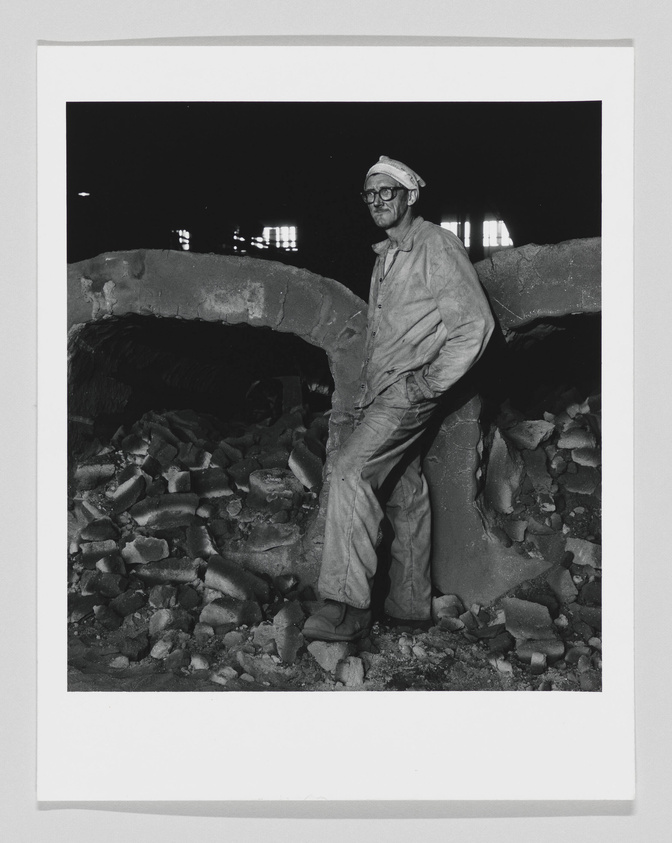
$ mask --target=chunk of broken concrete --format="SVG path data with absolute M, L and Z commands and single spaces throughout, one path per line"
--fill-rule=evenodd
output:
M 598 580 L 594 580 L 584 584 L 580 591 L 578 602 L 586 606 L 600 606 L 602 601 L 601 594 L 601 582 Z
M 140 469 L 136 469 L 137 473 L 132 476 L 119 485 L 116 490 L 112 493 L 112 511 L 116 516 L 127 510 L 136 503 L 145 491 L 146 483 L 145 478 Z
M 205 469 L 195 470 L 191 472 L 191 489 L 201 498 L 212 498 L 229 497 L 233 495 L 228 474 L 223 468 L 207 468 Z
M 261 609 L 255 601 L 245 600 L 240 600 L 227 596 L 223 596 L 207 604 L 203 609 L 199 617 L 199 622 L 216 627 L 228 624 L 239 626 L 244 624 L 251 625 L 261 622 Z
M 191 491 L 191 474 L 188 470 L 184 470 L 177 466 L 171 465 L 163 472 L 163 476 L 167 481 L 167 487 L 168 493 L 185 493 Z
M 300 501 L 303 495 L 303 485 L 294 475 L 291 471 L 280 469 L 259 469 L 249 474 L 249 490 L 248 505 L 254 508 L 265 508 L 268 503 L 275 501 L 283 508 L 290 509 Z
M 227 685 L 230 681 L 238 678 L 238 672 L 232 666 L 226 665 L 214 670 L 210 675 L 210 681 L 216 684 L 223 685 Z
M 219 552 L 214 544 L 206 526 L 202 525 L 192 524 L 187 529 L 186 535 L 187 541 L 187 551 L 193 557 L 200 557 L 205 559 Z
M 276 653 L 277 649 L 275 645 L 275 638 L 276 630 L 272 623 L 263 623 L 256 627 L 253 634 L 253 642 L 256 647 L 267 653 Z
M 155 608 L 167 608 L 176 603 L 177 590 L 175 586 L 165 584 L 161 585 L 155 585 L 150 589 L 148 599 L 149 605 Z
M 189 585 L 183 584 L 179 586 L 177 596 L 177 601 L 180 607 L 189 610 L 194 609 L 201 604 L 201 596 L 195 588 Z
M 537 652 L 533 652 L 530 659 L 531 671 L 533 675 L 539 675 L 547 670 L 547 656 L 543 653 Z
M 519 639 L 516 643 L 516 655 L 522 661 L 530 663 L 534 653 L 541 653 L 547 658 L 549 663 L 553 663 L 563 657 L 565 650 L 565 645 L 561 640 L 541 639 Z
M 111 630 L 115 630 L 119 628 L 123 622 L 122 618 L 118 615 L 106 605 L 96 605 L 94 608 L 94 615 L 98 623 L 106 629 Z
M 168 558 L 162 560 L 145 564 L 137 567 L 133 572 L 140 578 L 151 583 L 189 583 L 197 578 L 201 560 L 184 558 Z
M 556 596 L 562 603 L 570 603 L 574 601 L 578 595 L 578 591 L 569 570 L 558 563 L 546 574 L 546 580 Z
M 433 598 L 432 603 L 432 617 L 437 621 L 443 618 L 456 618 L 464 612 L 465 608 L 461 599 L 456 595 L 449 594 L 443 595 Z
M 126 567 L 121 557 L 115 553 L 98 559 L 96 563 L 96 569 L 104 573 L 108 573 L 122 575 L 126 575 Z
M 601 568 L 601 545 L 579 538 L 567 538 L 566 543 L 566 550 L 571 552 L 574 556 L 573 563 L 580 565 L 589 565 L 595 568 Z
M 458 618 L 450 617 L 440 617 L 438 624 L 440 629 L 451 632 L 456 632 L 464 629 L 465 627 L 464 622 Z
M 224 558 L 219 553 L 210 557 L 205 575 L 205 583 L 206 587 L 215 589 L 224 594 L 239 600 L 257 600 L 263 603 L 268 601 L 270 594 L 269 585 L 252 573 L 245 570 L 239 565 Z
M 152 637 L 164 631 L 176 629 L 188 632 L 193 629 L 194 623 L 193 619 L 186 610 L 177 608 L 173 609 L 163 608 L 154 612 L 149 621 L 149 633 Z
M 257 552 L 261 552 L 273 549 L 279 547 L 288 546 L 294 544 L 300 540 L 300 531 L 298 525 L 294 524 L 282 524 L 262 523 L 254 526 L 251 531 L 249 537 L 245 543 L 246 549 Z
M 100 559 L 104 557 L 117 552 L 117 545 L 116 541 L 110 539 L 104 541 L 80 543 L 80 550 L 82 555 L 81 560 L 84 565 L 94 565 Z
M 149 656 L 157 660 L 164 660 L 169 655 L 173 648 L 174 642 L 169 638 L 161 638 L 152 647 Z
M 106 573 L 96 570 L 87 570 L 82 573 L 80 580 L 80 590 L 83 595 L 89 595 L 98 594 L 104 597 L 111 598 L 119 596 L 122 592 L 127 584 L 127 580 L 116 574 Z
M 546 453 L 542 448 L 534 451 L 524 450 L 522 454 L 526 472 L 532 483 L 534 489 L 538 492 L 549 492 L 552 484 L 552 479 L 548 471 Z
M 324 670 L 330 673 L 334 673 L 339 662 L 345 659 L 352 651 L 352 645 L 347 642 L 331 642 L 313 641 L 308 646 L 308 651 L 311 655 Z
M 229 476 L 233 480 L 237 487 L 243 491 L 250 491 L 249 480 L 251 473 L 261 469 L 260 463 L 255 459 L 247 457 L 237 462 L 228 467 L 227 471 Z
M 77 489 L 82 491 L 94 489 L 110 480 L 115 474 L 116 468 L 113 463 L 105 463 L 94 465 L 81 465 L 76 469 L 74 478 Z
M 280 446 L 261 452 L 257 458 L 262 468 L 272 468 L 287 469 L 290 452 L 287 448 Z
M 335 680 L 341 682 L 347 687 L 359 687 L 364 684 L 365 672 L 363 660 L 355 656 L 349 656 L 337 663 L 334 673 Z
M 119 530 L 115 523 L 108 517 L 95 519 L 81 529 L 79 536 L 82 542 L 99 542 L 109 540 L 116 540 L 119 535 Z
M 95 607 L 99 601 L 98 595 L 89 595 L 87 596 L 75 593 L 70 593 L 67 598 L 68 610 L 68 623 L 76 623 L 93 613 Z
M 568 492 L 572 492 L 578 494 L 592 495 L 596 490 L 600 484 L 600 475 L 597 469 L 579 466 L 577 473 L 569 473 L 564 474 L 559 478 L 559 482 Z M 569 467 L 576 464 L 572 463 Z
M 121 554 L 124 560 L 128 564 L 135 565 L 162 560 L 169 556 L 169 548 L 167 540 L 153 537 L 138 536 L 121 549 Z
M 130 514 L 140 526 L 170 527 L 179 526 L 188 526 L 192 521 L 199 502 L 198 495 L 191 493 L 165 494 L 159 497 L 148 497 L 133 506 L 130 510 Z
M 110 607 L 118 614 L 123 617 L 129 616 L 138 611 L 146 604 L 147 598 L 141 593 L 132 589 L 129 589 L 110 601 Z
M 121 440 L 120 445 L 121 450 L 128 454 L 139 456 L 145 456 L 148 454 L 149 446 L 149 441 L 143 436 L 136 432 L 132 432 Z
M 304 637 L 298 628 L 293 625 L 287 625 L 276 630 L 275 637 L 277 652 L 281 660 L 287 664 L 295 664 L 299 653 L 304 644 Z
M 322 483 L 323 471 L 324 467 L 323 462 L 303 441 L 298 441 L 289 456 L 288 467 L 302 484 L 306 489 L 316 489 L 320 487 Z
M 572 460 L 579 465 L 595 468 L 601 465 L 601 454 L 598 448 L 580 448 L 572 450 Z
M 524 540 L 528 522 L 525 520 L 510 520 L 503 523 L 503 528 L 511 540 L 515 542 L 521 542 Z
M 518 452 L 510 449 L 499 430 L 495 430 L 493 441 L 490 450 L 485 488 L 485 498 L 489 505 L 496 511 L 503 514 L 507 514 L 513 511 L 515 497 L 520 487 L 523 473 L 523 462 Z
M 602 622 L 602 612 L 601 607 L 592 607 L 575 603 L 569 606 L 573 619 L 578 619 L 585 624 L 595 630 L 601 630 Z
M 557 444 L 559 449 L 568 449 L 572 450 L 586 448 L 594 448 L 596 444 L 595 435 L 591 432 L 580 427 L 576 427 L 562 432 Z
M 274 626 L 277 630 L 293 625 L 298 626 L 304 621 L 304 614 L 300 604 L 296 601 L 286 601 L 275 615 L 273 620 Z
M 191 655 L 189 667 L 195 671 L 203 670 L 207 670 L 210 668 L 210 664 L 208 658 L 202 654 L 195 653 Z
M 505 623 L 507 631 L 516 638 L 529 639 L 554 639 L 558 637 L 547 607 L 517 598 L 506 598 L 502 601 L 505 617 Z
M 503 431 L 505 436 L 519 448 L 533 450 L 542 442 L 548 439 L 555 429 L 555 425 L 551 422 L 542 420 L 532 420 L 528 421 L 522 421 Z

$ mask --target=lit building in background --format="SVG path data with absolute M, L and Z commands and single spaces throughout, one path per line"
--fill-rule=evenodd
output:
M 500 219 L 491 219 L 485 218 L 483 225 L 483 245 L 486 256 L 498 250 L 505 248 L 512 247 L 513 243 L 505 223 Z
M 262 242 L 264 248 L 275 248 L 287 251 L 297 251 L 297 226 L 287 225 L 269 226 L 263 228 L 262 238 L 255 239 Z
M 243 255 L 256 251 L 275 250 L 294 252 L 298 251 L 297 240 L 297 227 L 293 225 L 264 226 L 261 234 L 248 237 L 244 236 L 239 226 L 233 232 L 233 242 L 232 249 L 233 253 Z
M 470 246 L 470 224 L 468 220 L 462 220 L 452 219 L 450 220 L 445 220 L 441 222 L 441 227 L 450 231 L 458 237 L 463 243 L 466 249 L 468 250 Z
M 497 218 L 491 217 L 483 220 L 483 250 L 486 257 L 501 249 L 508 248 L 514 245 L 504 221 Z M 450 231 L 461 239 L 466 249 L 470 249 L 470 220 L 452 218 L 441 221 L 441 227 Z
M 191 235 L 190 231 L 183 229 L 173 230 L 173 235 L 177 237 L 177 239 L 179 246 L 182 250 L 186 251 L 190 250 L 190 245 Z

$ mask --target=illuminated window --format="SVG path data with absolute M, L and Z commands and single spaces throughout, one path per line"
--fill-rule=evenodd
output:
M 492 251 L 503 248 L 513 246 L 513 242 L 510 237 L 508 230 L 505 224 L 502 220 L 494 219 L 485 219 L 483 226 L 483 245 L 485 249 Z
M 503 220 L 490 218 L 483 221 L 483 246 L 486 256 L 500 249 L 510 247 L 514 245 L 507 228 Z M 463 241 L 465 248 L 470 248 L 470 224 L 468 220 L 460 221 L 453 219 L 441 221 L 441 227 L 451 231 Z
M 182 250 L 187 251 L 190 249 L 190 238 L 191 236 L 189 231 L 181 229 L 173 231 L 173 234 L 177 235 L 179 245 Z
M 469 248 L 470 242 L 470 225 L 469 221 L 459 221 L 455 219 L 450 220 L 441 221 L 441 227 L 450 231 L 462 240 L 465 248 Z
M 275 248 L 287 251 L 297 251 L 297 230 L 296 226 L 283 225 L 281 226 L 270 226 L 263 228 L 262 237 L 254 238 L 255 244 L 259 248 Z

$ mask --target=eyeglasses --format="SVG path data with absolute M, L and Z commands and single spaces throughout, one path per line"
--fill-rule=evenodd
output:
M 396 197 L 397 193 L 402 190 L 407 190 L 403 187 L 382 187 L 379 191 L 371 190 L 366 190 L 361 193 L 362 198 L 365 203 L 369 205 L 374 204 L 376 196 L 379 196 L 382 201 L 389 201 Z

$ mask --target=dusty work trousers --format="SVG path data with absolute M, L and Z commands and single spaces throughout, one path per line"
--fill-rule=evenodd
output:
M 421 438 L 437 402 L 425 400 L 413 382 L 401 380 L 382 392 L 365 411 L 360 422 L 340 450 L 332 469 L 327 508 L 322 564 L 318 586 L 322 598 L 344 602 L 359 609 L 370 606 L 372 581 L 377 568 L 377 548 L 385 510 L 395 533 L 391 547 L 390 590 L 384 609 L 391 617 L 425 620 L 431 615 L 431 579 L 430 575 L 431 519 L 428 489 L 422 470 L 419 456 L 409 459 L 409 449 Z M 387 480 L 394 481 L 397 473 L 401 474 L 389 493 Z M 382 492 L 390 494 L 381 500 Z

